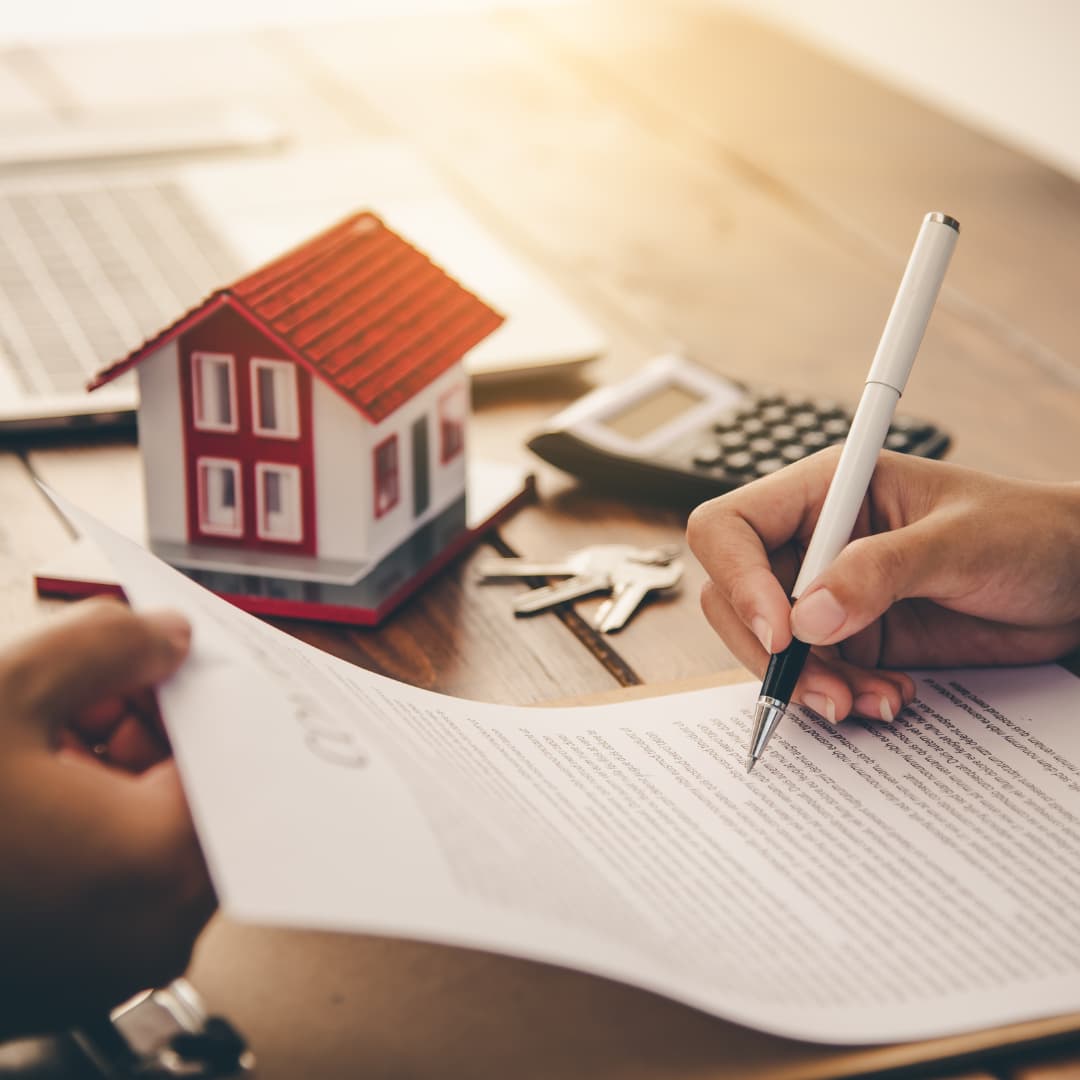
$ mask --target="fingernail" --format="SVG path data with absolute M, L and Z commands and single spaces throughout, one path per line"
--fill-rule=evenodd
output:
M 186 617 L 174 611 L 160 611 L 146 614 L 144 618 L 152 627 L 158 633 L 164 637 L 179 651 L 186 651 L 190 645 L 191 635 L 191 625 Z
M 793 609 L 792 616 L 792 632 L 801 640 L 810 644 L 821 643 L 839 629 L 846 619 L 846 612 L 828 588 L 821 588 L 798 600 Z
M 802 696 L 802 703 L 809 709 L 828 720 L 829 724 L 837 724 L 835 704 L 831 698 L 823 694 L 811 692 Z
M 772 642 L 773 638 L 771 626 L 765 618 L 761 616 L 755 616 L 751 622 L 751 629 L 762 645 L 770 655 L 772 652 Z
M 854 710 L 862 716 L 871 719 L 878 718 L 887 723 L 893 723 L 894 715 L 888 699 L 881 695 L 870 693 L 858 695 L 854 703 Z

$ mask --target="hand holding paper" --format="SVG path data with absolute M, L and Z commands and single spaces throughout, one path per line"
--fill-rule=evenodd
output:
M 176 614 L 137 615 L 115 602 L 92 602 L 74 607 L 43 630 L 0 654 L 0 724 L 5 752 L 0 757 L 0 858 L 5 883 L 0 895 L 0 1037 L 96 1017 L 137 991 L 163 983 L 184 972 L 196 935 L 213 911 L 213 896 L 177 776 L 156 723 L 152 687 L 179 666 L 188 650 L 188 625 Z

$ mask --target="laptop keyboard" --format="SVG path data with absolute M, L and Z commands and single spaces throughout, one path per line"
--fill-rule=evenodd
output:
M 0 190 L 0 361 L 10 367 L 12 376 L 28 395 L 80 392 L 93 374 L 132 350 L 238 274 L 237 261 L 181 187 L 167 180 L 126 181 L 114 183 L 45 186 L 42 182 L 28 190 Z

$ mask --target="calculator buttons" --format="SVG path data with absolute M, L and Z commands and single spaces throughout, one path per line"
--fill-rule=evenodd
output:
M 694 464 L 704 467 L 713 467 L 723 462 L 725 457 L 723 450 L 720 446 L 714 444 L 701 446 L 694 453 L 693 458 Z
M 851 414 L 835 401 L 785 397 L 772 391 L 759 393 L 720 413 L 696 437 L 697 442 L 687 440 L 678 456 L 686 469 L 688 458 L 705 483 L 715 483 L 718 491 L 733 488 L 756 478 L 772 474 L 826 447 L 843 441 L 850 432 Z M 922 421 L 898 416 L 890 428 L 884 445 L 893 451 L 925 454 L 936 436 L 936 429 Z
M 743 473 L 752 469 L 755 462 L 753 455 L 745 451 L 740 451 L 727 456 L 723 463 L 726 468 L 736 473 Z
M 778 391 L 770 389 L 761 389 L 754 396 L 755 407 L 754 412 L 772 406 L 786 406 L 786 400 L 783 394 Z
M 820 399 L 813 403 L 811 407 L 816 411 L 819 416 L 829 418 L 846 418 L 850 423 L 850 416 L 841 403 L 830 399 Z
M 924 422 L 907 418 L 901 417 L 895 419 L 890 428 L 890 438 L 893 434 L 906 436 L 911 445 L 922 442 L 933 435 L 933 429 Z

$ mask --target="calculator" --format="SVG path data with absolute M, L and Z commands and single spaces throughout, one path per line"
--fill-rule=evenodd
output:
M 747 386 L 728 379 L 684 357 L 669 354 L 655 359 L 625 381 L 593 390 L 558 414 L 526 442 L 530 449 L 544 460 L 598 487 L 653 499 L 699 502 L 776 471 L 846 437 L 854 410 L 839 402 L 764 386 Z M 931 421 L 897 414 L 884 444 L 889 450 L 939 458 L 949 447 L 950 437 Z

